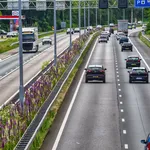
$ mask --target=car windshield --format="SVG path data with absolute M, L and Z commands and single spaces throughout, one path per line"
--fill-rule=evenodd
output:
M 102 39 L 107 38 L 104 36 L 99 37 Z
M 147 71 L 144 69 L 134 69 L 131 71 L 141 73 L 145 73 Z
M 32 34 L 22 34 L 23 41 L 35 41 L 34 33 Z

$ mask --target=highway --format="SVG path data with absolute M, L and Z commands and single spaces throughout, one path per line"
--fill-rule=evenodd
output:
M 18 53 L 4 60 L 0 61 L 0 76 L 2 76 L 0 80 L 0 94 L 1 98 L 0 101 L 0 105 L 4 104 L 7 101 L 12 98 L 14 94 L 18 91 L 19 87 L 19 71 L 18 67 L 19 63 L 18 56 L 19 58 Z M 24 84 L 26 84 L 28 82 L 40 71 L 43 64 L 43 62 L 53 60 L 54 46 L 46 45 L 42 46 L 40 43 L 40 48 L 38 53 L 25 53 L 23 54 L 24 64 Z M 66 33 L 62 34 L 58 34 L 57 43 L 57 54 L 59 54 L 69 46 L 69 41 L 70 35 L 66 35 Z M 76 33 L 72 35 L 72 40 L 75 40 L 78 36 L 79 38 L 79 33 Z
M 88 56 L 79 73 L 75 79 L 73 84 L 60 110 L 56 119 L 45 140 L 41 150 L 103 150 L 127 150 L 125 149 L 134 150 L 143 150 L 144 146 L 140 142 L 141 139 L 145 139 L 147 135 L 150 131 L 150 94 L 149 90 L 150 88 L 150 84 L 144 83 L 129 83 L 129 75 L 127 71 L 131 69 L 126 69 L 125 62 L 125 58 L 130 55 L 139 55 L 142 59 L 141 66 L 147 67 L 149 70 L 150 62 L 150 53 L 145 45 L 139 40 L 137 36 L 139 34 L 132 32 L 138 30 L 130 31 L 130 39 L 134 46 L 133 52 L 127 51 L 121 52 L 121 47 L 115 37 L 115 35 L 112 35 L 108 43 L 100 43 L 96 42 L 93 48 L 88 55 Z M 89 64 L 100 64 L 104 65 L 107 69 L 106 74 L 106 83 L 93 82 L 85 83 L 84 72 L 84 68 Z

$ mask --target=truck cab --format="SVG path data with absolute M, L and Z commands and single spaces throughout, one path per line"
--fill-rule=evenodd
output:
M 25 28 L 22 28 L 22 34 L 23 48 L 23 52 L 37 52 L 39 48 L 38 41 L 38 31 L 37 27 L 29 27 Z

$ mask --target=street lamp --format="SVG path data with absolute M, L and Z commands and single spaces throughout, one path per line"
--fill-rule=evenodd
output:
M 56 43 L 57 45 L 56 41 L 57 43 L 56 38 L 56 28 L 57 30 L 56 23 L 56 0 L 54 0 L 54 65 L 57 66 L 57 46 Z
M 72 25 L 72 4 L 71 0 L 70 1 L 70 51 L 72 47 L 72 35 L 71 31 Z

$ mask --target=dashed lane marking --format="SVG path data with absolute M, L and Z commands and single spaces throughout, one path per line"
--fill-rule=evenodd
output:
M 125 120 L 126 119 L 122 118 L 122 122 L 125 122 Z
M 118 91 L 121 91 L 121 89 L 118 89 Z
M 119 111 L 124 112 L 124 110 L 122 109 Z
M 119 97 L 122 97 L 122 95 L 119 95 Z
M 120 104 L 123 104 L 122 100 L 121 102 L 120 100 Z
M 125 144 L 124 147 L 126 149 L 128 149 L 128 144 Z
M 116 80 L 119 81 L 120 81 L 120 79 Z
M 123 130 L 123 134 L 127 134 L 127 131 L 125 130 Z
M 120 84 L 117 85 L 120 86 Z

